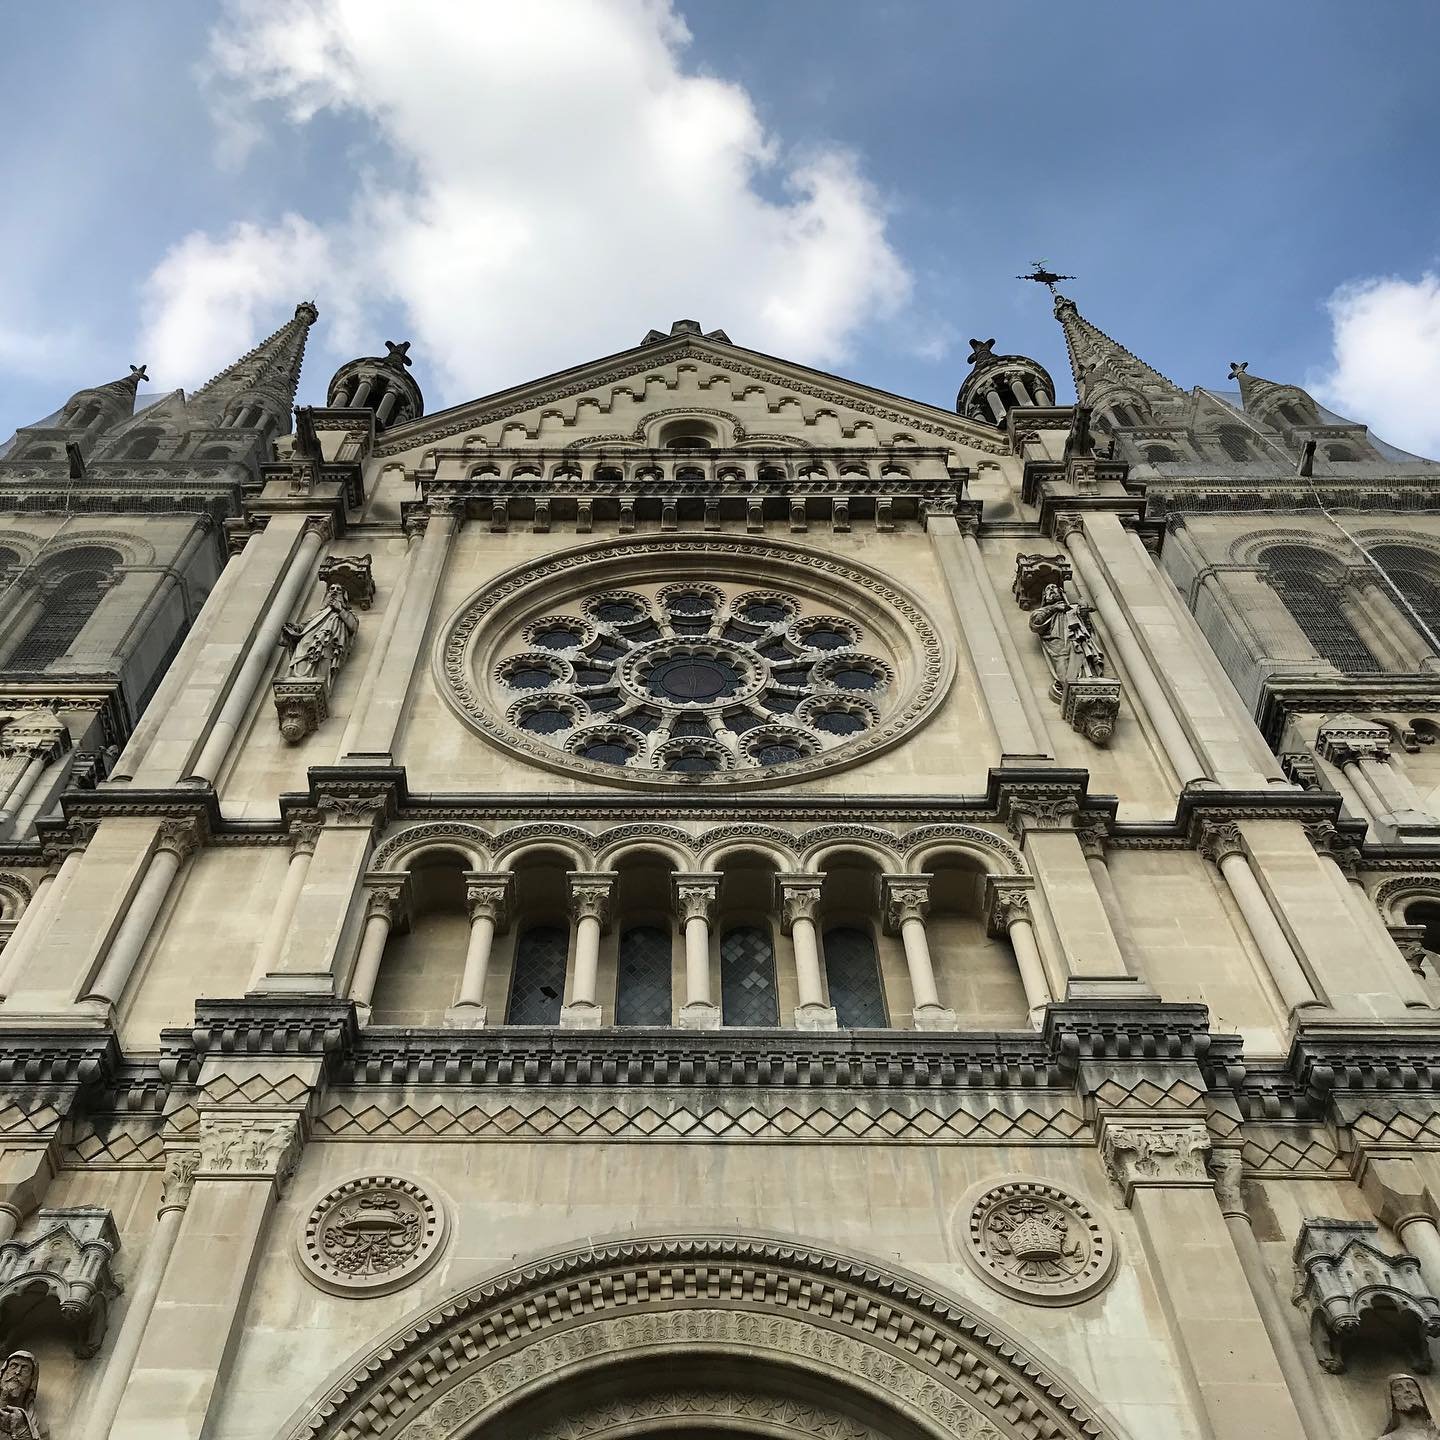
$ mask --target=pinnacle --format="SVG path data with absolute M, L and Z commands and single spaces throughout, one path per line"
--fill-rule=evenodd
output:
M 1174 383 L 1080 315 L 1075 302 L 1058 293 L 1054 302 L 1054 313 L 1064 332 L 1077 394 L 1083 401 L 1105 381 L 1126 385 L 1158 399 L 1179 397 L 1182 393 Z
M 297 391 L 308 331 L 318 318 L 318 309 L 311 301 L 303 301 L 296 306 L 293 318 L 197 390 L 194 398 L 226 400 L 252 390 L 265 389 L 271 391 L 287 412 Z

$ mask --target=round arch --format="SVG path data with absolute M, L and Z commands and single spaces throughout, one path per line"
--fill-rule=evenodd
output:
M 482 870 L 487 866 L 491 836 L 480 827 L 461 823 L 437 823 L 416 826 L 392 836 L 379 847 L 372 858 L 370 868 L 376 870 L 409 870 L 424 852 L 438 850 L 460 851 L 469 860 L 471 869 Z
M 495 1440 L 526 1435 L 525 1419 L 568 1391 L 587 1410 L 621 1366 L 647 1366 L 667 1390 L 675 1362 L 710 1361 L 717 1371 L 790 1376 L 793 1394 L 803 1397 L 822 1379 L 850 1414 L 883 1417 L 882 1440 L 1121 1440 L 1121 1433 L 1075 1385 L 1060 1379 L 1018 1340 L 972 1306 L 941 1295 L 911 1276 L 877 1263 L 764 1236 L 631 1237 L 567 1250 L 495 1276 L 413 1317 L 330 1380 L 286 1423 L 282 1440 Z M 746 1422 L 748 1434 L 768 1432 Z
M 799 859 L 792 836 L 777 827 L 760 824 L 738 823 L 714 828 L 706 832 L 696 840 L 700 870 L 714 870 L 735 857 L 744 854 L 758 855 L 773 863 L 779 871 L 799 869 Z
M 511 868 L 527 853 L 542 851 L 558 852 L 569 856 L 576 870 L 593 870 L 592 836 L 581 827 L 560 823 L 542 823 L 519 824 L 496 834 L 493 839 L 494 862 L 498 869 Z
M 903 837 L 906 871 L 913 872 L 923 870 L 926 864 L 942 853 L 960 854 L 974 861 L 988 873 L 1002 875 L 1024 875 L 1029 872 L 1021 853 L 997 834 L 976 827 L 939 824 L 919 827 Z

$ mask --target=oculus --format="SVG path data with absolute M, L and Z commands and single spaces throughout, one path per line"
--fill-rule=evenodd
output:
M 390 1294 L 424 1273 L 438 1257 L 445 1237 L 446 1217 L 443 1207 L 421 1186 L 399 1177 L 375 1175 L 353 1179 L 329 1191 L 314 1205 L 304 1220 L 298 1239 L 298 1255 L 304 1274 L 322 1289 L 352 1296 Z
M 1085 1299 L 1106 1285 L 1114 1269 L 1115 1253 L 1107 1226 L 1085 1202 L 1058 1185 L 1026 1177 L 1012 1177 L 999 1182 L 987 1181 L 972 1189 L 961 1206 L 962 1250 L 969 1265 L 993 1288 L 1015 1299 L 1043 1305 L 1067 1305 Z
M 539 761 L 569 772 L 624 785 L 766 784 L 853 761 L 912 732 L 936 706 L 952 671 L 951 657 L 925 612 L 907 593 L 860 567 L 773 541 L 668 537 L 588 546 L 517 570 L 466 603 L 449 622 L 436 667 L 447 699 L 473 728 Z

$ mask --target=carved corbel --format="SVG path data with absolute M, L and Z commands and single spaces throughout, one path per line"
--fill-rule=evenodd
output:
M 120 1241 L 109 1209 L 88 1206 L 39 1210 L 12 1239 L 0 1246 L 0 1322 L 12 1342 L 57 1313 L 61 1324 L 70 1331 L 76 1353 L 84 1359 L 97 1353 L 103 1340 L 111 1302 L 121 1291 L 111 1269 Z
M 372 556 L 367 553 L 359 556 L 329 556 L 319 564 L 317 573 L 319 581 L 326 585 L 339 584 L 351 606 L 363 610 L 370 609 L 376 593 L 372 572 Z
M 1410 1254 L 1386 1252 L 1378 1244 L 1378 1226 L 1370 1221 L 1317 1218 L 1303 1222 L 1293 1252 L 1296 1280 L 1293 1302 L 1308 1314 L 1312 1344 L 1322 1367 L 1334 1374 L 1346 1370 L 1349 1350 L 1358 1342 L 1400 1349 L 1412 1369 L 1427 1374 L 1431 1368 L 1428 1339 L 1440 1335 L 1440 1302 L 1429 1293 L 1416 1258 Z

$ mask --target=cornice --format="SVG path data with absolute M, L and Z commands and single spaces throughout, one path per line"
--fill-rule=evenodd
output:
M 1402 675 L 1350 677 L 1337 674 L 1333 679 L 1273 677 L 1264 678 L 1256 711 L 1258 727 L 1270 745 L 1279 745 L 1291 716 L 1298 714 L 1412 710 L 1421 713 L 1440 711 L 1440 673 L 1420 673 Z

